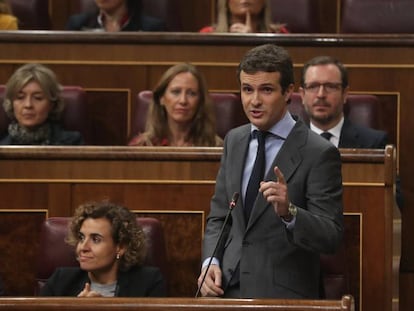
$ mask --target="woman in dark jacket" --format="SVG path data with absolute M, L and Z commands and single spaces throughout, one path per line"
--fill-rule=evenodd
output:
M 83 144 L 83 138 L 79 132 L 71 131 L 67 131 L 61 126 L 60 119 L 62 113 L 64 109 L 64 103 L 60 95 L 62 87 L 58 82 L 55 73 L 45 66 L 40 64 L 33 64 L 29 63 L 18 68 L 9 79 L 6 85 L 5 98 L 3 104 L 4 109 L 11 121 L 8 127 L 8 134 L 0 140 L 0 145 L 79 145 Z
M 107 201 L 86 203 L 78 207 L 70 225 L 67 242 L 76 247 L 76 254 L 80 267 L 58 268 L 40 291 L 41 296 L 105 297 L 159 297 L 166 296 L 166 288 L 164 278 L 158 268 L 143 265 L 146 253 L 146 245 L 145 234 L 136 221 L 135 215 L 125 207 L 114 204 Z

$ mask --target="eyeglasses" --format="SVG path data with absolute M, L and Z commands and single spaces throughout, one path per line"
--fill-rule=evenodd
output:
M 307 91 L 312 93 L 316 93 L 319 92 L 321 86 L 322 86 L 324 91 L 328 93 L 331 93 L 339 91 L 342 87 L 342 83 L 333 83 L 327 82 L 329 83 L 312 83 L 306 84 L 302 87 Z

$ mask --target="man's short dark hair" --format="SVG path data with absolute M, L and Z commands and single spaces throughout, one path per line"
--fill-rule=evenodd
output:
M 238 80 L 240 84 L 240 73 L 242 71 L 248 74 L 253 74 L 259 72 L 280 72 L 280 83 L 283 93 L 287 90 L 290 84 L 294 84 L 293 64 L 289 54 L 286 49 L 273 44 L 266 44 L 254 48 L 248 51 L 243 57 L 238 67 L 237 72 Z
M 309 67 L 313 66 L 324 65 L 334 65 L 339 69 L 341 76 L 341 81 L 343 90 L 344 89 L 349 86 L 348 85 L 348 75 L 347 70 L 343 64 L 337 59 L 333 57 L 329 56 L 318 56 L 311 59 L 307 62 L 304 65 L 301 76 L 301 86 L 304 87 L 305 81 L 305 75 Z

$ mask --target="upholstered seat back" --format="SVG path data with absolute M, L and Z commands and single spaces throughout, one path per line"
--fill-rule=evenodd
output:
M 57 267 L 78 266 L 76 259 L 75 251 L 74 247 L 68 245 L 65 241 L 68 232 L 68 228 L 71 217 L 52 217 L 45 220 L 42 226 L 40 236 L 39 247 L 37 255 L 37 259 L 35 294 L 38 294 L 41 288 L 47 280 L 53 273 Z M 137 217 L 137 222 L 143 229 L 146 235 L 148 250 L 145 264 L 159 267 L 166 280 L 168 279 L 168 269 L 166 255 L 166 250 L 163 229 L 158 219 L 147 217 Z
M 94 139 L 90 129 L 90 123 L 87 116 L 86 93 L 82 87 L 78 86 L 64 86 L 61 95 L 65 103 L 65 108 L 62 114 L 62 127 L 67 130 L 78 131 L 82 134 L 85 142 L 88 143 Z M 4 110 L 2 105 L 5 94 L 5 86 L 0 84 L 0 138 L 7 134 L 7 128 L 10 122 L 10 120 Z
M 401 0 L 397 1 L 393 0 L 342 0 L 341 15 L 341 33 L 414 33 L 414 21 L 413 17 L 414 5 L 414 1 L 406 0 Z
M 271 9 L 273 22 L 286 24 L 287 29 L 292 33 L 317 33 L 321 32 L 320 27 L 320 22 L 318 1 L 312 0 L 269 0 L 272 10 Z
M 217 133 L 220 137 L 224 138 L 228 131 L 236 127 L 249 122 L 243 110 L 241 102 L 240 96 L 233 93 L 210 93 L 212 100 L 215 112 Z
M 335 254 L 331 255 L 321 255 L 320 257 L 322 285 L 322 298 L 335 300 L 340 298 L 344 295 L 350 293 L 350 271 L 348 271 L 348 267 L 345 246 L 342 244 Z
M 26 30 L 50 30 L 49 2 L 49 0 L 9 0 L 10 5 L 13 13 L 18 19 L 18 23 L 19 29 Z

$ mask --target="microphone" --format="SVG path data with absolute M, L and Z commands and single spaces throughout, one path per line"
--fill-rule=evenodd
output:
M 231 201 L 229 205 L 229 209 L 225 218 L 218 237 L 215 247 L 212 254 L 211 255 L 208 263 L 206 267 L 205 272 L 195 295 L 195 298 L 197 298 L 204 283 L 209 268 L 210 268 L 213 258 L 214 257 L 218 247 L 220 244 L 223 237 L 224 230 L 227 225 L 229 219 L 232 211 L 236 204 L 239 198 L 239 193 L 235 192 L 232 197 Z

